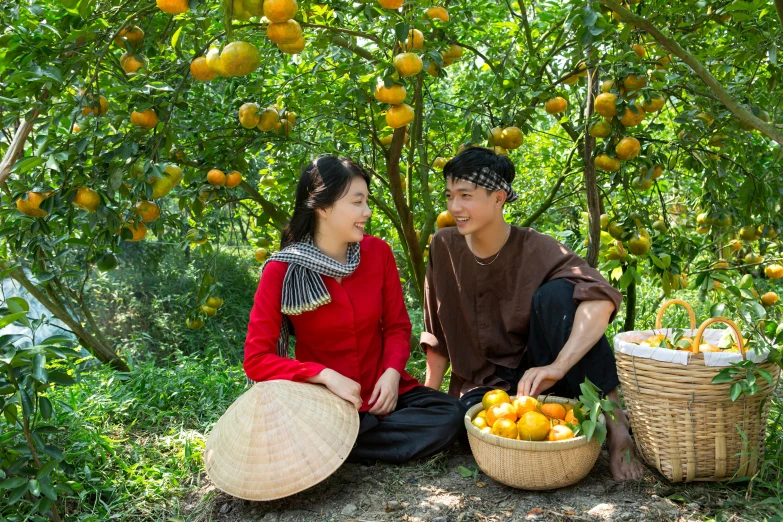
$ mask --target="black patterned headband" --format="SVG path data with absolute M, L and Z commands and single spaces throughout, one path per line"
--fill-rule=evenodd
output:
M 492 192 L 500 190 L 506 191 L 507 195 L 506 202 L 513 202 L 517 200 L 518 196 L 509 182 L 502 178 L 499 174 L 485 166 L 479 171 L 474 171 L 468 174 L 460 173 L 460 176 L 452 176 L 457 179 L 462 179 L 469 182 L 486 189 Z

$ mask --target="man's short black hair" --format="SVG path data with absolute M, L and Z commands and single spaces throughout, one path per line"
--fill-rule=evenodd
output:
M 515 177 L 515 169 L 513 164 L 510 159 L 506 156 L 496 153 L 491 149 L 483 147 L 468 147 L 448 161 L 444 167 L 443 171 L 444 179 L 453 178 L 463 179 L 467 176 L 474 172 L 480 171 L 483 167 L 487 167 L 491 170 L 495 172 L 503 179 L 509 183 L 512 183 Z

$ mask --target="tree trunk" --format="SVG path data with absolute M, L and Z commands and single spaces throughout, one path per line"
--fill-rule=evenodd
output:
M 601 207 L 594 162 L 592 155 L 595 145 L 595 137 L 585 132 L 583 152 L 585 189 L 588 213 L 588 247 L 586 260 L 591 267 L 596 268 L 598 264 L 598 256 L 600 248 L 600 223 Z M 585 122 L 587 127 L 593 111 L 593 101 L 598 92 L 597 69 L 588 68 L 587 81 L 586 112 Z M 591 45 L 586 52 L 590 55 Z
M 634 278 L 626 289 L 626 313 L 623 331 L 630 331 L 634 330 L 637 297 L 636 290 L 636 282 Z

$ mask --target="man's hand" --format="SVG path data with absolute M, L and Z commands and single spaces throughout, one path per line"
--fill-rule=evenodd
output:
M 371 406 L 369 413 L 375 415 L 386 415 L 394 411 L 397 405 L 398 397 L 400 374 L 397 370 L 389 367 L 378 380 L 375 386 L 369 402 Z
M 549 388 L 564 377 L 566 372 L 558 366 L 553 364 L 545 366 L 528 369 L 524 374 L 518 384 L 517 393 L 520 396 L 527 396 L 536 397 Z

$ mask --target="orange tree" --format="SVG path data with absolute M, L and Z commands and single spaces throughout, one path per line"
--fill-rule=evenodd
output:
M 394 244 L 412 303 L 421 296 L 428 239 L 437 226 L 447 226 L 440 169 L 466 143 L 490 146 L 516 163 L 520 203 L 506 209 L 509 222 L 540 227 L 576 249 L 626 293 L 625 327 L 634 328 L 637 285 L 645 278 L 665 294 L 690 286 L 731 308 L 761 335 L 780 337 L 776 286 L 781 274 L 777 235 L 781 227 L 781 78 L 777 47 L 781 35 L 782 3 L 765 1 L 685 2 L 511 2 L 369 0 L 365 2 L 223 1 L 9 0 L 0 14 L 0 128 L 0 189 L 0 245 L 3 276 L 15 279 L 69 328 L 95 357 L 124 371 L 128 367 L 86 303 L 95 271 L 109 272 L 124 261 L 125 242 L 154 241 L 209 252 L 240 240 L 255 248 L 260 262 L 274 246 L 291 210 L 293 190 L 301 165 L 322 152 L 350 155 L 375 173 L 372 195 L 376 211 L 368 229 Z M 201 327 L 221 304 L 213 293 L 217 276 L 205 262 L 204 276 L 189 309 L 188 327 Z

